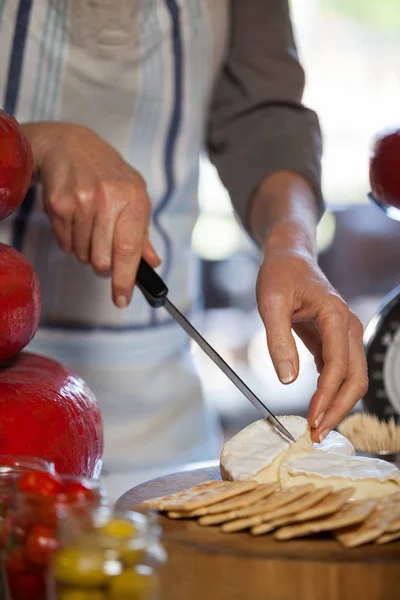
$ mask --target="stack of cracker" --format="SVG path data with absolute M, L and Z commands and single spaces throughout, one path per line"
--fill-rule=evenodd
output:
M 259 484 L 255 481 L 232 482 L 228 481 L 206 481 L 206 482 L 168 496 L 150 499 L 142 503 L 148 508 L 162 512 L 172 519 L 196 519 L 200 526 L 217 526 L 223 534 L 247 530 L 254 536 L 272 533 L 275 539 L 283 541 L 311 535 L 322 532 L 330 532 L 339 543 L 349 548 L 368 543 L 384 544 L 400 538 L 400 491 L 383 498 L 374 498 L 357 501 L 350 501 L 355 489 L 351 486 L 335 492 L 330 486 L 318 488 L 311 484 L 293 487 L 289 489 L 281 489 L 277 483 Z

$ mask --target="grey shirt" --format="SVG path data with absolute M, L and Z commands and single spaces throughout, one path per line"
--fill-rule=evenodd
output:
M 231 27 L 228 53 L 221 74 L 216 83 L 209 118 L 207 138 L 209 154 L 230 194 L 234 206 L 244 226 L 248 229 L 248 217 L 253 193 L 260 182 L 267 176 L 275 171 L 283 169 L 299 173 L 309 181 L 314 189 L 319 206 L 319 216 L 323 210 L 321 187 L 321 160 L 322 148 L 320 127 L 316 114 L 301 103 L 305 82 L 304 72 L 299 62 L 287 0 L 232 0 Z

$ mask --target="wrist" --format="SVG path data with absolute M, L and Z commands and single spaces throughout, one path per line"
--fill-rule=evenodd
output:
M 250 217 L 250 226 L 256 240 L 265 251 L 272 252 L 292 251 L 315 258 L 316 254 L 316 230 L 318 214 L 316 197 L 309 183 L 302 177 L 296 173 L 281 171 L 266 178 L 258 188 L 254 197 Z
M 286 219 L 274 224 L 269 229 L 263 241 L 262 246 L 264 253 L 269 255 L 274 254 L 290 253 L 307 258 L 315 259 L 317 255 L 316 243 L 315 236 L 310 235 L 306 229 L 295 220 Z
M 53 151 L 55 147 L 61 140 L 65 140 L 67 136 L 75 133 L 75 131 L 86 130 L 83 126 L 75 124 L 59 122 L 40 122 L 36 123 L 26 123 L 22 124 L 22 129 L 32 148 L 34 160 L 33 171 L 33 175 L 38 177 L 42 166 L 48 153 Z

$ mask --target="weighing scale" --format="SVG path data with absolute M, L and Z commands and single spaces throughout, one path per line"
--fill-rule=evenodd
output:
M 369 389 L 363 399 L 363 403 L 366 410 L 381 419 L 388 419 L 393 416 L 400 423 L 400 284 L 388 294 L 382 301 L 377 311 L 370 320 L 364 332 L 364 345 L 367 363 L 369 379 Z M 400 210 L 394 207 L 381 202 L 372 193 L 368 194 L 369 199 L 382 209 L 389 218 L 400 222 Z

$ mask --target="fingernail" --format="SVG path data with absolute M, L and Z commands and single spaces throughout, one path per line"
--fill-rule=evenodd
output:
M 116 303 L 118 308 L 125 308 L 127 305 L 128 304 L 127 299 L 125 296 L 118 296 L 116 299 Z
M 326 437 L 329 433 L 329 431 L 331 430 L 327 429 L 323 431 L 322 431 L 320 435 L 319 436 L 319 443 L 321 443 Z
M 320 413 L 315 420 L 315 428 L 318 428 L 322 421 L 325 414 L 325 411 L 324 411 Z
M 279 362 L 277 366 L 278 376 L 281 382 L 284 383 L 289 383 L 293 381 L 294 377 L 294 371 L 293 367 L 292 362 L 288 360 L 284 360 L 284 361 Z

